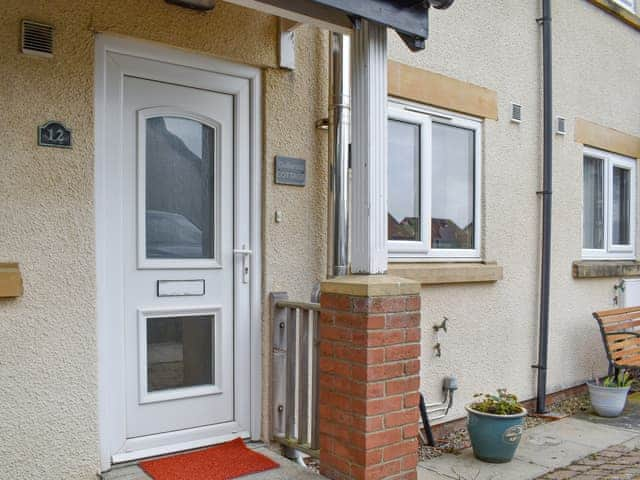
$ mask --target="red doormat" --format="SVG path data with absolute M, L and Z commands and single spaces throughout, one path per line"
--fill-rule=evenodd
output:
M 200 451 L 153 460 L 140 463 L 140 467 L 155 480 L 225 480 L 280 467 L 278 463 L 246 447 L 242 439 L 238 438 L 232 441 Z

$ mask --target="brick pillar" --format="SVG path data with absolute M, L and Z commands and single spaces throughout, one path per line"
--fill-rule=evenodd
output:
M 419 409 L 420 302 L 419 283 L 384 275 L 368 276 L 342 276 L 322 283 L 321 293 L 319 384 L 320 470 L 323 475 L 333 480 L 367 479 L 416 479 Z

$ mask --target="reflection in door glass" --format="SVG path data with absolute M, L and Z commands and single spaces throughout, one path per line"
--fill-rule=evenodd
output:
M 210 385 L 214 383 L 213 372 L 213 316 L 190 316 L 188 317 L 154 318 L 147 318 L 147 376 L 148 380 L 147 391 L 149 392 L 201 385 Z
M 146 258 L 214 258 L 214 163 L 215 129 L 190 119 L 166 116 L 146 119 Z

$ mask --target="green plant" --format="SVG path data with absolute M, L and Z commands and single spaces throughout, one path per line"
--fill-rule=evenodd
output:
M 603 379 L 602 384 L 604 387 L 615 388 L 621 388 L 630 387 L 636 381 L 629 374 L 627 371 L 621 370 L 616 377 L 616 375 L 609 376 Z
M 479 412 L 500 415 L 508 415 L 517 414 L 523 412 L 523 408 L 519 403 L 517 397 L 513 394 L 508 393 L 506 389 L 497 389 L 497 395 L 479 393 L 474 395 L 474 398 L 482 397 L 482 399 L 475 402 L 470 405 L 470 408 Z

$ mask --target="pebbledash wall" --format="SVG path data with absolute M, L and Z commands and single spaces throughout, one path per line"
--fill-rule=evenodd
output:
M 263 291 L 285 290 L 295 298 L 308 299 L 313 286 L 324 271 L 326 183 L 326 132 L 315 129 L 316 120 L 326 116 L 327 34 L 303 25 L 298 30 L 297 68 L 294 73 L 277 68 L 277 18 L 221 2 L 212 13 L 204 14 L 166 4 L 163 0 L 22 1 L 0 0 L 0 127 L 4 138 L 0 164 L 0 261 L 19 261 L 24 281 L 24 297 L 0 301 L 0 479 L 92 479 L 99 470 L 98 425 L 95 251 L 93 89 L 95 32 L 107 32 L 153 41 L 263 68 L 264 159 L 264 196 Z M 51 60 L 19 54 L 20 24 L 22 19 L 46 22 L 55 26 L 55 52 Z M 303 188 L 273 186 L 273 158 L 277 153 L 307 159 L 307 186 Z M 73 130 L 73 150 L 36 147 L 36 127 L 49 119 L 61 120 Z M 283 222 L 277 224 L 272 220 L 275 210 L 282 210 Z
M 316 120 L 326 116 L 327 34 L 306 25 L 297 30 L 297 66 L 294 72 L 277 69 L 277 18 L 219 2 L 212 13 L 203 14 L 171 6 L 160 0 L 22 1 L 0 0 L 0 123 L 4 141 L 0 164 L 0 261 L 20 261 L 25 286 L 23 298 L 0 301 L 0 478 L 93 478 L 98 469 L 96 307 L 94 212 L 93 52 L 95 32 L 108 32 L 157 42 L 263 68 L 264 193 L 263 198 L 263 292 L 287 291 L 291 298 L 307 300 L 313 284 L 323 276 L 325 261 L 326 132 L 314 129 Z M 431 35 L 425 51 L 414 55 L 391 33 L 390 58 L 497 91 L 499 119 L 484 121 L 482 197 L 482 257 L 503 267 L 505 279 L 492 283 L 423 286 L 422 388 L 431 400 L 439 399 L 442 376 L 455 375 L 461 384 L 451 418 L 463 416 L 463 404 L 477 391 L 507 386 L 524 399 L 533 397 L 537 340 L 539 200 L 541 153 L 541 62 L 539 2 L 472 2 L 458 0 L 451 9 L 431 14 Z M 581 257 L 582 146 L 572 140 L 575 116 L 640 137 L 640 53 L 638 32 L 583 0 L 553 1 L 555 114 L 568 118 L 568 135 L 555 138 L 554 201 L 549 391 L 564 389 L 605 371 L 606 363 L 591 311 L 612 306 L 613 285 L 619 279 L 573 280 L 570 264 Z M 19 22 L 25 18 L 55 25 L 56 49 L 52 60 L 19 54 Z M 301 188 L 273 185 L 273 158 L 277 153 L 308 159 L 307 187 Z M 63 120 L 74 132 L 73 150 L 42 149 L 35 145 L 35 127 L 49 119 Z M 441 335 L 442 357 L 434 357 L 432 325 L 446 316 L 451 319 L 449 332 Z M 263 402 L 268 413 L 269 325 L 265 303 L 264 355 L 265 375 Z M 523 105 L 524 122 L 517 126 L 509 122 L 510 101 Z M 274 223 L 275 210 L 281 210 L 283 222 Z
M 398 39 L 391 42 L 391 57 L 404 63 L 443 74 L 497 91 L 499 120 L 484 120 L 482 192 L 482 257 L 503 267 L 503 279 L 494 283 L 473 283 L 423 286 L 422 389 L 432 401 L 440 401 L 443 376 L 455 375 L 460 383 L 453 410 L 445 420 L 461 417 L 473 394 L 507 387 L 523 399 L 534 398 L 536 371 L 530 367 L 537 362 L 541 212 L 541 201 L 535 193 L 541 189 L 542 137 L 542 63 L 541 28 L 535 21 L 541 16 L 540 2 L 485 2 L 481 5 L 458 0 L 450 10 L 435 12 L 430 18 L 432 34 L 423 53 L 410 54 Z M 591 312 L 613 307 L 614 286 L 620 278 L 573 279 L 572 262 L 581 258 L 582 234 L 582 145 L 574 141 L 575 117 L 640 137 L 640 90 L 632 86 L 640 84 L 640 32 L 584 0 L 552 1 L 554 115 L 567 118 L 567 135 L 554 135 L 552 250 L 548 392 L 554 392 L 583 383 L 589 377 L 606 374 L 606 358 L 597 326 Z M 444 315 L 450 319 L 448 333 L 439 333 L 443 356 L 436 358 L 433 346 L 437 342 L 431 325 L 441 322 Z M 523 105 L 523 123 L 510 122 L 510 102 Z

